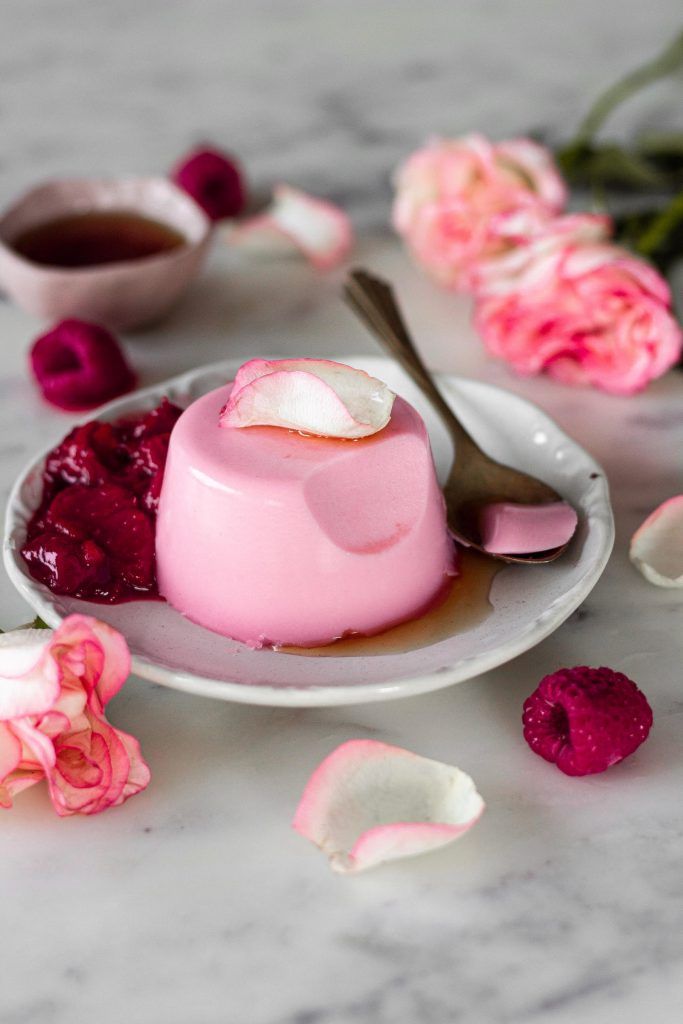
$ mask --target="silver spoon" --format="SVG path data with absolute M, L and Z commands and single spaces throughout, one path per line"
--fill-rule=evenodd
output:
M 443 489 L 447 510 L 448 526 L 454 536 L 468 546 L 484 554 L 507 562 L 522 563 L 546 563 L 556 560 L 566 549 L 569 542 L 553 549 L 525 554 L 503 554 L 490 552 L 482 546 L 478 521 L 479 513 L 484 506 L 502 502 L 530 505 L 554 503 L 565 501 L 553 488 L 534 477 L 499 463 L 483 452 L 445 401 L 417 351 L 406 327 L 389 284 L 360 268 L 350 272 L 344 291 L 347 302 L 388 353 L 397 360 L 430 402 L 444 424 L 454 444 L 457 455 Z

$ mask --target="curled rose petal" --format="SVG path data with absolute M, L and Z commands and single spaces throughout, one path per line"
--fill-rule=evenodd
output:
M 450 843 L 474 825 L 484 811 L 484 803 L 471 778 L 458 768 L 425 758 L 403 749 L 372 740 L 352 740 L 336 748 L 316 769 L 308 781 L 293 820 L 293 827 L 327 854 L 332 869 L 341 873 L 355 873 L 386 861 L 425 852 Z
M 266 211 L 245 221 L 233 229 L 228 237 L 231 244 L 267 255 L 299 251 L 317 268 L 323 270 L 330 269 L 344 260 L 351 248 L 353 237 L 349 219 L 341 209 L 330 202 L 319 199 L 286 185 L 280 185 L 275 190 L 272 204 Z
M 221 427 L 240 428 L 258 425 L 276 426 L 321 436 L 352 439 L 369 436 L 384 428 L 389 421 L 395 396 L 385 384 L 362 371 L 333 361 L 312 359 L 273 360 L 254 359 L 243 365 L 237 373 L 231 395 L 221 412 L 219 422 Z
M 659 586 L 672 588 L 683 587 L 683 494 L 667 500 L 654 511 L 650 515 L 633 535 L 630 546 L 630 559 L 649 582 Z
M 89 697 L 95 689 L 101 706 L 105 706 L 121 688 L 130 674 L 131 660 L 129 649 L 123 636 L 107 624 L 87 616 L 74 614 L 63 621 L 52 649 L 53 654 L 65 676 L 77 676 Z
M 30 360 L 33 373 L 45 399 L 57 407 L 71 411 L 90 409 L 133 389 L 136 379 L 115 337 L 102 326 L 68 318 L 58 323 L 35 341 L 30 354 Z
M 26 715 L 45 713 L 58 697 L 60 688 L 58 668 L 49 652 L 53 631 L 42 629 L 22 629 L 0 634 L 0 721 Z

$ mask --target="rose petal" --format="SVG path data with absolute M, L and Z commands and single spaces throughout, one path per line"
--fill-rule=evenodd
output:
M 415 754 L 409 751 L 372 740 L 352 740 L 336 748 L 317 768 L 308 781 L 293 820 L 293 827 L 327 854 L 333 870 L 344 873 L 358 872 L 388 860 L 414 855 L 450 843 L 474 825 L 483 812 L 484 804 L 471 778 L 459 769 Z
M 21 743 L 9 726 L 4 723 L 0 723 L 0 783 L 5 781 L 7 777 L 17 768 L 21 760 L 22 751 L 22 747 Z
M 231 244 L 266 254 L 276 254 L 298 250 L 316 267 L 323 270 L 331 268 L 344 260 L 352 245 L 352 230 L 348 217 L 340 208 L 329 202 L 319 199 L 286 185 L 280 185 L 275 190 L 272 204 L 267 211 L 245 221 L 232 230 L 228 237 Z
M 395 396 L 385 384 L 360 370 L 327 360 L 306 359 L 269 361 L 257 359 L 244 364 L 237 373 L 230 399 L 221 411 L 219 422 L 221 427 L 238 428 L 259 425 L 277 426 L 322 436 L 352 439 L 372 435 L 388 424 Z
M 683 494 L 667 500 L 654 511 L 634 534 L 632 538 L 629 552 L 631 560 L 647 580 L 656 585 L 670 588 L 683 587 Z
M 55 656 L 65 672 L 77 675 L 85 684 L 89 695 L 95 687 L 102 707 L 120 690 L 130 673 L 131 658 L 126 641 L 122 635 L 106 624 L 87 615 L 71 615 L 64 620 L 56 634 L 53 646 Z
M 44 713 L 53 705 L 59 694 L 59 670 L 49 653 L 53 631 L 41 629 L 19 629 L 0 635 L 0 720 L 7 720 L 17 717 Z

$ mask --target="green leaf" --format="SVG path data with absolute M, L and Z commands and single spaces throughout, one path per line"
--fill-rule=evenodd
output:
M 28 626 L 27 628 L 40 629 L 47 629 L 51 628 L 41 617 L 37 616 Z
M 615 220 L 615 239 L 655 264 L 661 272 L 666 273 L 675 262 L 683 256 L 683 191 L 664 206 L 635 213 L 623 215 Z
M 582 143 L 573 143 L 557 152 L 558 165 L 569 182 L 594 187 L 613 187 L 636 190 L 666 189 L 668 184 L 667 176 L 641 156 L 627 151 L 615 144 L 607 144 L 600 146 L 587 145 Z

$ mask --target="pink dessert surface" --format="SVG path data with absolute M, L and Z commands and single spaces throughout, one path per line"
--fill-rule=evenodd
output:
M 377 434 L 357 441 L 312 437 L 275 427 L 220 428 L 219 415 L 230 394 L 230 384 L 196 400 L 179 419 L 171 436 L 157 519 L 156 554 L 159 591 L 178 611 L 205 627 L 253 646 L 288 644 L 311 647 L 354 632 L 370 635 L 423 613 L 438 597 L 455 569 L 453 545 L 446 528 L 444 501 L 437 482 L 426 429 L 420 415 L 406 402 L 397 397 L 389 424 Z
M 32 576 L 58 594 L 68 594 L 93 601 L 113 603 L 136 598 L 158 596 L 155 564 L 154 525 L 170 434 L 181 410 L 166 400 L 159 407 L 139 417 L 112 424 L 94 420 L 76 428 L 46 457 L 41 504 L 28 523 L 22 555 Z
M 564 502 L 553 502 L 545 504 L 528 505 L 506 502 L 498 502 L 486 506 L 480 511 L 479 522 L 483 546 L 488 552 L 511 555 L 545 551 L 564 545 L 571 539 L 577 524 L 577 514 L 571 506 Z

